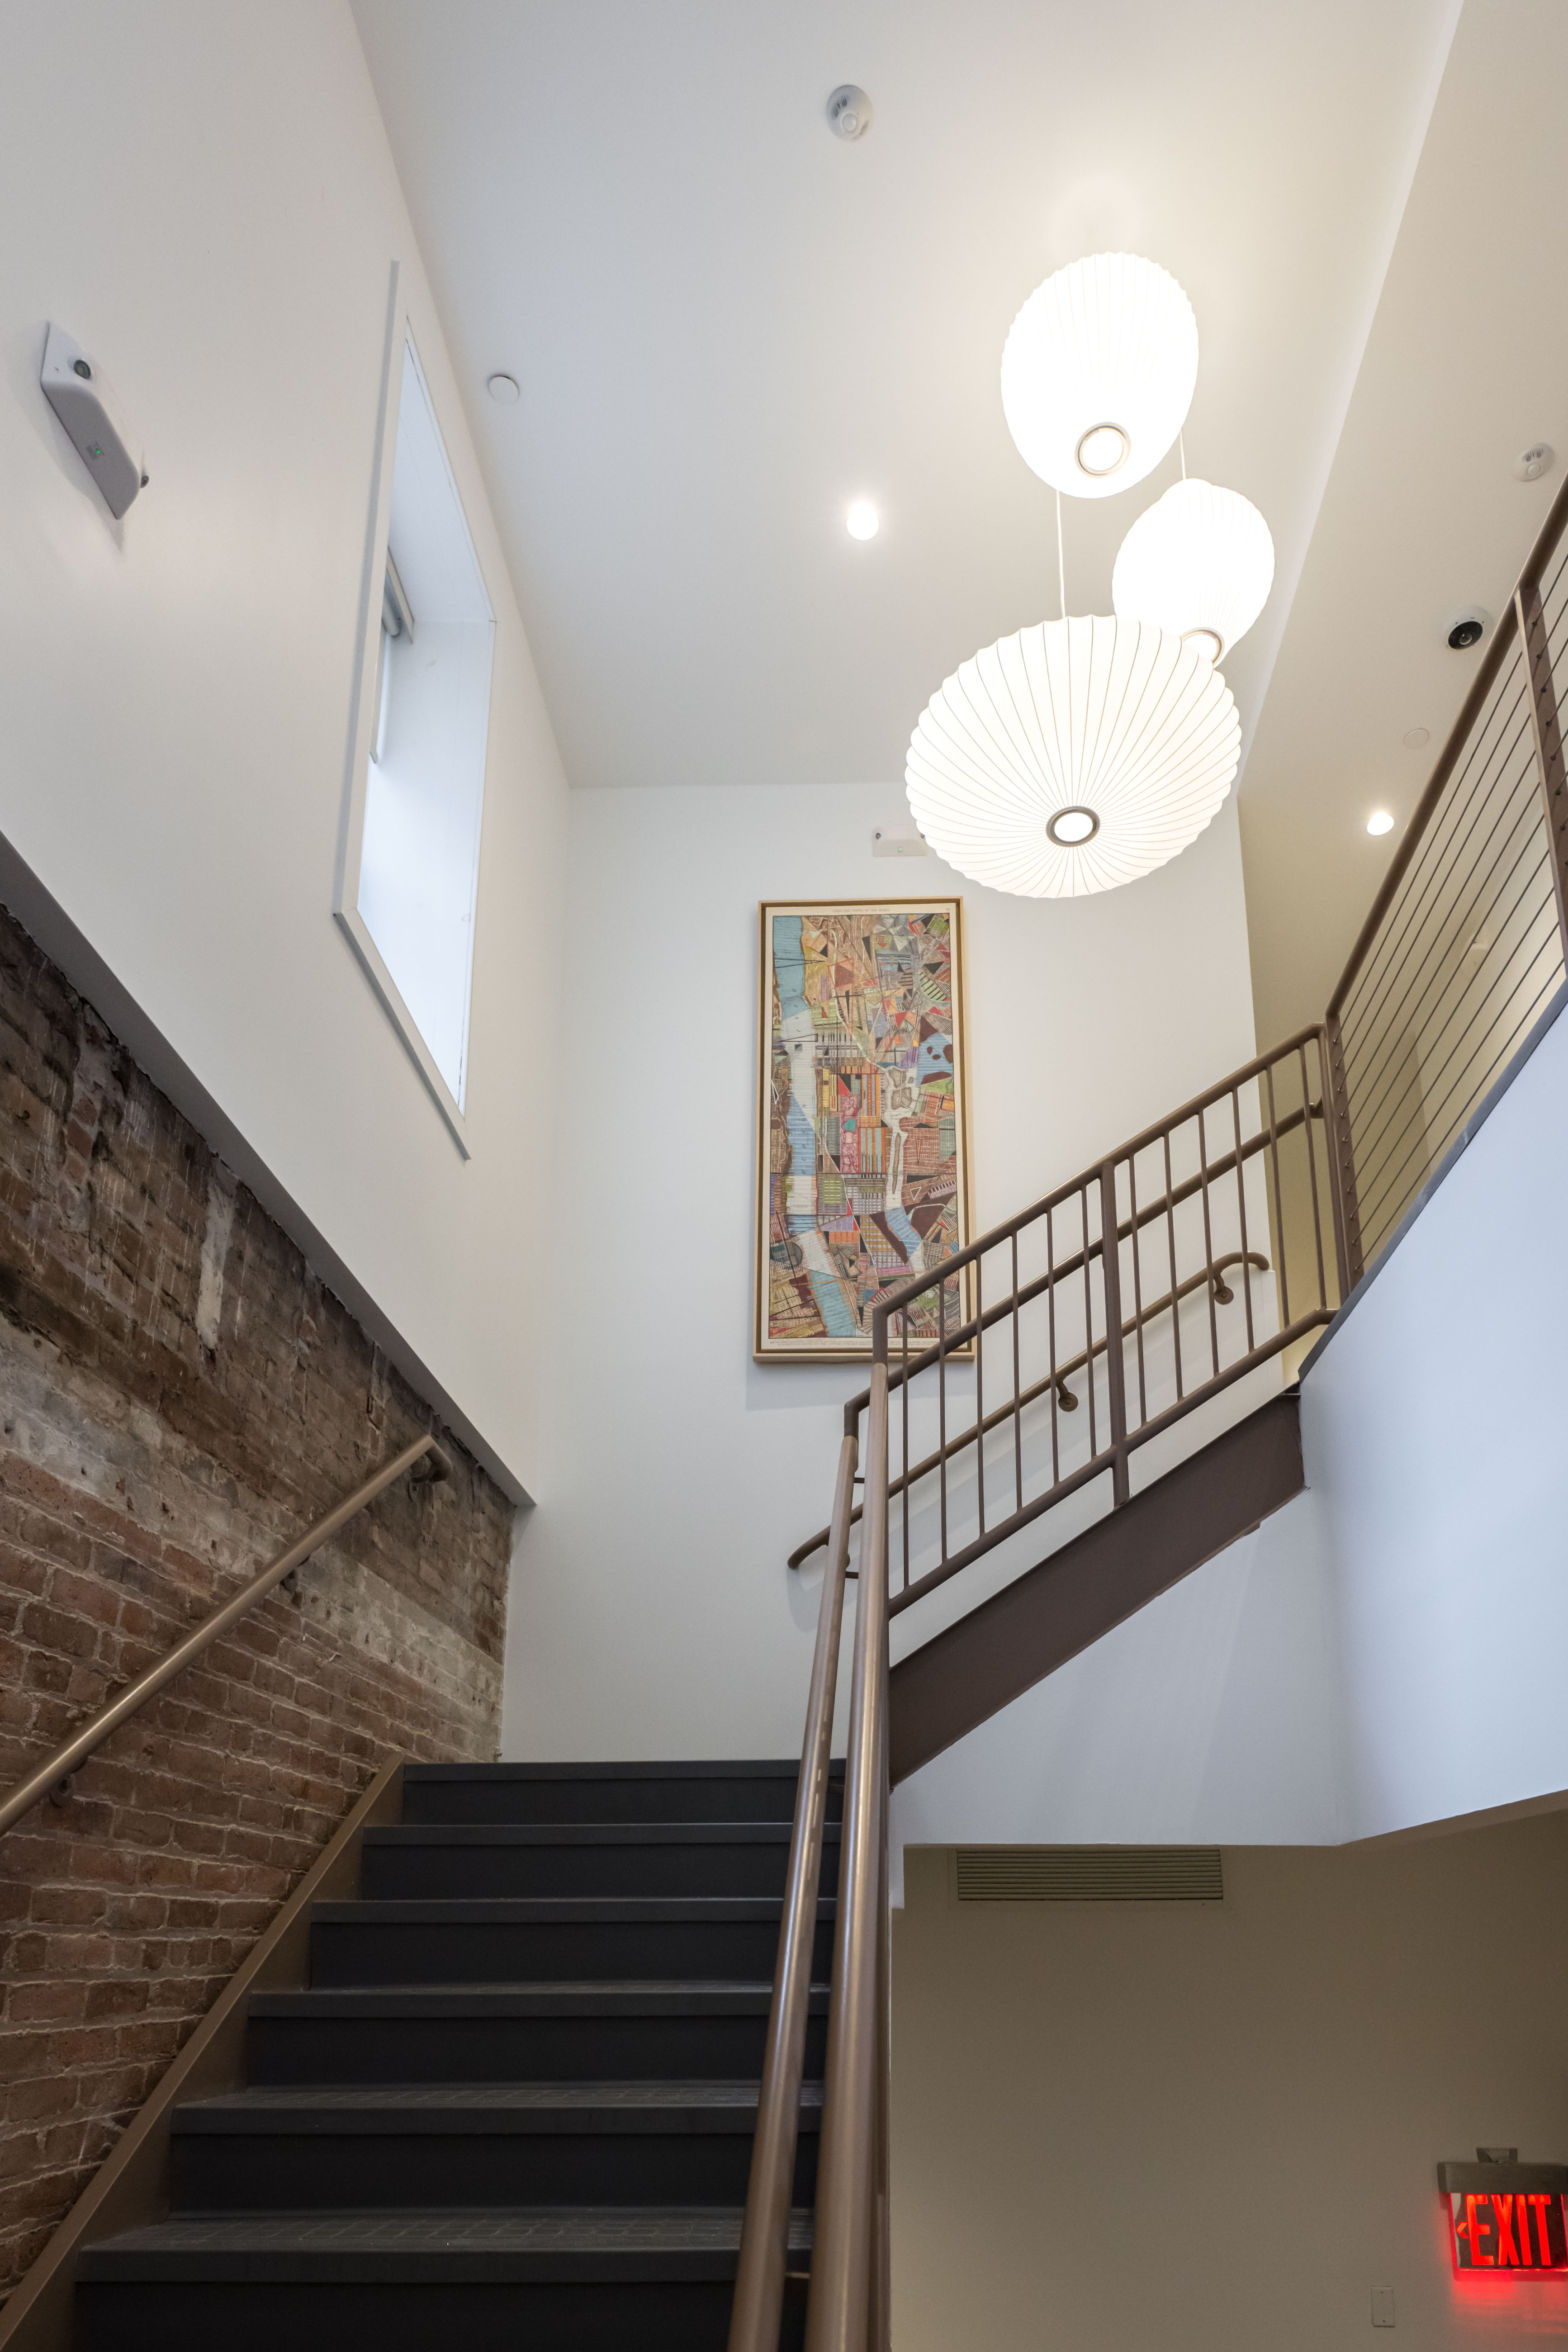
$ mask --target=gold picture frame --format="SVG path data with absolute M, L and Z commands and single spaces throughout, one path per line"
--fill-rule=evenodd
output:
M 966 996 L 962 898 L 761 901 L 759 907 L 759 1042 L 753 1357 L 759 1362 L 867 1363 L 870 1360 L 870 1306 L 934 1245 L 943 1258 L 964 1247 L 972 1236 Z M 938 1338 L 937 1308 L 929 1295 L 910 1309 L 910 1352 Z M 969 1318 L 968 1269 L 942 1293 L 949 1329 Z M 973 1343 L 952 1350 L 954 1361 L 972 1357 Z

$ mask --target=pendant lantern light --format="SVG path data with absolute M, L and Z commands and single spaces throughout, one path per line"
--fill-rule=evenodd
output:
M 1176 483 L 1131 527 L 1118 555 L 1112 578 L 1112 603 L 1118 617 L 1152 623 L 1183 638 L 1218 662 L 1256 621 L 1270 591 L 1275 553 L 1267 524 L 1257 509 L 1238 494 L 1196 478 Z
M 1198 341 L 1195 319 L 1184 290 L 1167 272 L 1145 259 L 1113 253 L 1086 257 L 1058 271 L 1032 293 L 1014 321 L 1002 359 L 1001 385 L 1005 417 L 1020 453 L 1036 474 L 1064 493 L 1086 499 L 1112 496 L 1143 479 L 1169 451 L 1187 415 L 1197 374 Z
M 1239 765 L 1240 727 L 1234 698 L 1210 661 L 1170 633 L 1131 620 L 1097 616 L 1067 618 L 1022 630 L 966 660 L 931 699 L 910 739 L 906 789 L 916 823 L 933 850 L 965 877 L 1005 891 L 1037 898 L 1080 896 L 1125 884 L 1167 862 L 1193 841 L 1220 808 Z

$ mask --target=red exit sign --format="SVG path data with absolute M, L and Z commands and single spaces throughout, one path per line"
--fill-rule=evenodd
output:
M 1447 2200 L 1455 2273 L 1463 2277 L 1510 2273 L 1519 2277 L 1568 2275 L 1568 2229 L 1564 2210 L 1564 2193 L 1568 2189 L 1568 2167 L 1512 2162 L 1446 2163 L 1438 2167 L 1439 2184 Z

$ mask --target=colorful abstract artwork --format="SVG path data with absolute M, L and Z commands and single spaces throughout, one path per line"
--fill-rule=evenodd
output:
M 881 1295 L 913 1273 L 934 1270 L 968 1239 L 960 900 L 770 904 L 762 906 L 758 1257 L 755 1352 L 760 1359 L 855 1360 L 869 1353 L 871 1310 Z M 921 1295 L 905 1310 L 910 1347 L 934 1342 L 944 1310 L 950 1332 L 964 1319 L 964 1284 L 958 1278 Z

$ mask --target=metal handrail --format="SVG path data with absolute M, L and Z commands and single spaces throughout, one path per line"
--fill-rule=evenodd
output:
M 874 1341 L 881 1354 L 873 1370 L 867 1453 L 868 1508 L 858 1601 L 833 1972 L 805 2352 L 865 2352 L 875 2326 L 875 2352 L 880 2352 L 888 2307 L 885 2137 L 888 2020 L 884 1979 L 888 1784 L 888 1392 L 886 1315 L 880 1308 L 873 1313 Z
M 777 2352 L 781 2320 L 829 1773 L 831 1740 L 849 1545 L 850 1512 L 858 1452 L 856 1435 L 847 1433 L 841 1443 L 828 1566 L 822 1589 L 778 1951 L 771 2000 L 750 2178 L 729 2338 L 731 2352 Z
M 0 1801 L 0 1834 L 65 1780 L 115 1730 L 207 1649 L 228 1628 L 375 1497 L 425 1455 L 432 1459 L 432 1484 L 452 1476 L 452 1463 L 432 1435 L 427 1434 L 407 1447 L 269 1563 L 160 1661 L 139 1676 L 68 1739 L 60 1744 Z

